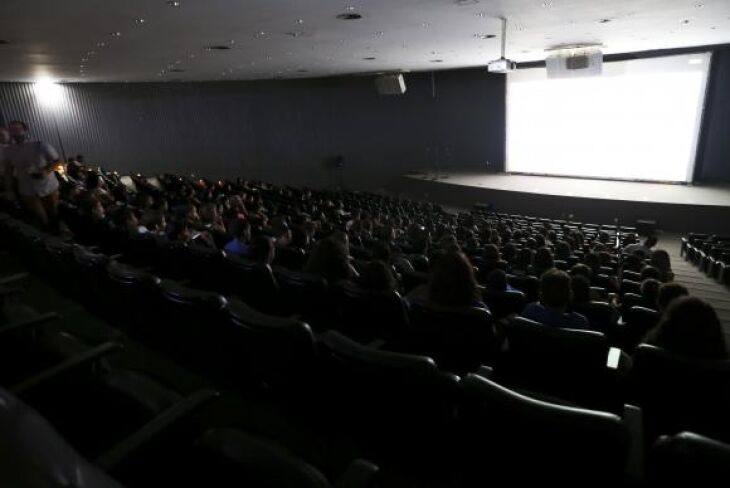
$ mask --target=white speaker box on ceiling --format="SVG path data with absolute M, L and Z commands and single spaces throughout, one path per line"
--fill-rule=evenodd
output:
M 406 86 L 403 74 L 387 74 L 376 77 L 375 82 L 378 94 L 383 95 L 403 95 L 406 91 Z

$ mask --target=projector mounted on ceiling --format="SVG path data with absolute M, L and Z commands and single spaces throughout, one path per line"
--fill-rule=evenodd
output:
M 506 58 L 507 22 L 506 18 L 502 18 L 502 31 L 501 54 L 500 59 L 488 63 L 487 68 L 490 73 L 506 74 L 517 69 L 517 65 L 516 62 Z
M 546 65 L 548 78 L 576 78 L 598 76 L 602 75 L 603 54 L 601 50 L 602 45 L 573 45 L 571 46 L 559 46 L 548 51 L 552 52 L 546 58 Z

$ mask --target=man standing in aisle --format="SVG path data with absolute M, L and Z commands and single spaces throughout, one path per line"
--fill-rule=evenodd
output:
M 28 125 L 21 121 L 12 121 L 8 127 L 11 140 L 11 144 L 4 148 L 2 154 L 2 161 L 5 171 L 5 187 L 7 198 L 13 200 L 15 196 L 14 181 L 17 181 L 17 191 L 24 207 L 39 224 L 45 228 L 54 232 L 58 232 L 58 215 L 59 183 L 54 172 L 54 168 L 59 159 L 57 151 L 49 144 L 39 141 L 28 141 Z

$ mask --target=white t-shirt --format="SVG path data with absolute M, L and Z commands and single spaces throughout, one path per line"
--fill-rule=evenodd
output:
M 38 141 L 30 141 L 19 144 L 8 145 L 2 151 L 2 159 L 3 165 L 10 165 L 14 170 L 18 183 L 18 192 L 24 196 L 32 196 L 45 197 L 57 190 L 59 186 L 58 180 L 54 172 L 38 177 L 31 176 L 39 172 L 60 158 L 57 152 L 51 145 Z

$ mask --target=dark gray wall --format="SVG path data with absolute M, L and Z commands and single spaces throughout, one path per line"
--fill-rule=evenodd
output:
M 289 81 L 125 84 L 64 84 L 65 102 L 57 109 L 40 106 L 30 84 L 0 84 L 0 114 L 6 121 L 14 118 L 30 121 L 36 136 L 58 144 L 53 113 L 67 154 L 80 153 L 110 169 L 151 174 L 168 171 L 200 174 L 212 177 L 244 176 L 301 185 L 378 189 L 387 186 L 406 170 L 461 167 L 503 170 L 505 149 L 505 77 L 487 74 L 484 69 L 406 75 L 407 89 L 405 96 L 377 96 L 371 77 L 356 77 Z M 344 157 L 345 167 L 339 170 L 326 162 L 339 155 Z
M 720 181 L 730 182 L 730 48 L 714 51 L 706 101 L 703 123 L 703 131 L 700 141 L 700 146 L 696 168 L 696 180 L 705 182 Z

